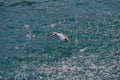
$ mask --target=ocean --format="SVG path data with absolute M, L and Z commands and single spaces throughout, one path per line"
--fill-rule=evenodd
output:
M 0 80 L 119 80 L 120 78 L 120 0 L 0 0 Z M 57 32 L 62 33 L 68 36 L 70 42 L 61 41 L 56 37 L 51 37 L 45 36 L 50 32 Z

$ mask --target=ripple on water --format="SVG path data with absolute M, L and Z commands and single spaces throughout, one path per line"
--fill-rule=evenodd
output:
M 105 0 L 91 0 L 93 1 L 87 0 L 81 0 L 83 1 L 76 0 L 72 1 L 62 0 L 46 0 L 42 1 L 42 0 L 38 2 L 33 0 L 28 1 L 10 0 L 2 0 L 0 3 L 0 19 L 1 23 L 0 32 L 0 57 L 3 54 L 7 54 L 4 58 L 0 60 L 0 80 L 81 80 L 119 80 L 120 72 L 120 51 L 119 47 L 120 35 L 119 25 L 120 27 L 119 0 L 113 0 L 109 1 Z M 54 39 L 55 38 L 50 38 L 44 37 L 46 33 L 51 31 L 62 32 L 68 35 L 71 41 L 70 44 L 67 44 Z M 10 55 L 13 53 L 14 55 Z
M 100 55 L 92 55 L 94 54 L 85 55 L 81 54 L 73 55 L 70 57 L 68 57 L 61 59 L 58 61 L 52 63 L 48 62 L 41 62 L 43 57 L 39 57 L 41 56 L 37 54 L 32 55 L 34 56 L 28 56 L 12 58 L 7 58 L 5 62 L 9 62 L 7 66 L 3 65 L 1 65 L 8 68 L 1 70 L 1 73 L 5 73 L 6 69 L 8 69 L 6 75 L 10 75 L 11 73 L 11 76 L 8 76 L 7 79 L 10 79 L 12 75 L 13 77 L 14 75 L 13 79 L 19 80 L 24 79 L 37 79 L 35 80 L 43 79 L 52 79 L 54 80 L 58 79 L 58 80 L 62 79 L 66 79 L 71 80 L 71 79 L 75 80 L 84 79 L 88 79 L 92 80 L 96 79 L 100 80 L 103 79 L 113 79 L 113 78 L 117 80 L 119 77 L 120 63 L 115 58 L 118 58 L 118 56 L 114 56 L 114 58 L 108 59 L 105 59 L 99 62 L 98 61 L 99 57 L 103 57 Z M 1 75 L 1 78 L 4 79 L 5 79 L 5 76 Z M 110 57 L 113 54 L 109 54 Z M 14 69 L 12 69 L 12 65 L 13 67 L 14 65 Z M 11 68 L 9 67 L 10 65 L 11 67 Z M 29 62 L 27 61 L 30 60 Z M 15 67 L 16 65 L 16 69 Z M 11 70 L 9 70 L 10 68 Z M 10 71 L 12 70 L 12 72 Z

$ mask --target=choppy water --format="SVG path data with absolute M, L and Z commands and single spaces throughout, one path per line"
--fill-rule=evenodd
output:
M 120 78 L 120 4 L 120 0 L 0 0 L 0 80 L 119 80 Z M 52 31 L 61 32 L 67 35 L 71 42 L 68 43 L 60 41 L 55 37 L 51 38 L 45 36 L 48 32 Z

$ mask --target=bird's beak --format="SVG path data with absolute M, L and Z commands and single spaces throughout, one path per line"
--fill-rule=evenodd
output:
M 48 32 L 47 36 L 51 37 L 55 35 L 55 33 L 51 33 L 53 32 L 49 33 Z

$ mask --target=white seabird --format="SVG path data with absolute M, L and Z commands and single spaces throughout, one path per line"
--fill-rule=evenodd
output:
M 56 36 L 62 41 L 70 42 L 69 41 L 69 40 L 67 36 L 61 33 L 55 32 L 51 32 L 46 35 L 52 37 L 52 36 Z

